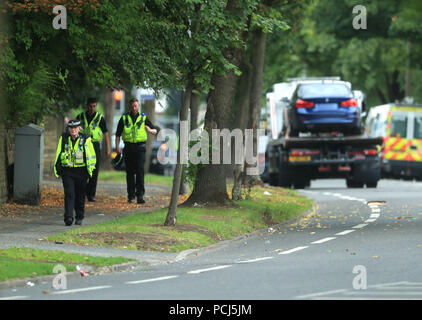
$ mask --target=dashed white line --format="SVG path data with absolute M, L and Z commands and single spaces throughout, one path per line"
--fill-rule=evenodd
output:
M 239 261 L 238 263 L 251 263 L 261 261 L 272 259 L 275 257 L 261 257 L 263 258 L 259 258 L 248 260 Z
M 311 242 L 311 244 L 318 244 L 330 241 L 336 239 L 336 237 L 326 237 L 328 238 L 324 238 L 316 241 Z
M 327 291 L 316 293 L 304 295 L 294 297 L 294 299 L 304 299 L 316 297 L 325 295 L 329 294 L 333 294 L 345 292 L 347 290 L 345 289 L 338 289 L 340 290 L 335 290 Z
M 78 289 L 66 290 L 52 292 L 51 294 L 64 294 L 73 293 L 89 291 L 96 290 L 107 289 L 112 287 L 110 286 L 98 286 L 96 287 L 90 287 Z
M 288 254 L 298 251 L 308 248 L 308 246 L 302 246 L 298 247 L 285 251 L 279 253 L 281 256 L 281 254 L 285 255 L 283 254 Z
M 0 298 L 0 300 L 14 300 L 28 298 L 28 296 L 9 296 L 11 297 L 6 297 Z
M 179 276 L 163 276 L 165 277 L 160 277 L 156 278 L 148 279 L 134 281 L 126 282 L 126 284 L 133 284 L 148 283 L 150 282 L 161 281 L 176 278 Z
M 357 230 L 346 230 L 341 232 L 340 232 L 335 235 L 345 235 L 355 231 Z
M 231 267 L 233 265 L 226 265 L 222 266 L 219 266 L 210 268 L 194 270 L 187 272 L 189 274 L 198 274 L 204 272 L 216 270 L 227 268 Z
M 379 213 L 380 211 L 380 209 L 378 208 L 371 208 L 371 211 L 374 213 Z
M 373 218 L 372 219 L 368 219 L 364 221 L 367 223 L 368 223 L 376 221 L 378 219 Z
M 380 216 L 380 214 L 372 214 L 371 213 L 370 218 L 379 218 Z
M 361 224 L 357 225 L 351 228 L 359 229 L 364 227 L 368 225 L 369 224 Z

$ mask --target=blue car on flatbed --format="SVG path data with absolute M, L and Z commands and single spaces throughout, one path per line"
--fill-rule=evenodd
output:
M 347 82 L 341 81 L 322 81 L 318 82 L 304 83 L 299 83 L 294 92 L 287 108 L 287 113 L 288 135 L 294 137 L 307 132 L 314 133 L 339 132 L 345 135 L 357 135 L 361 134 L 362 127 L 359 103 Z

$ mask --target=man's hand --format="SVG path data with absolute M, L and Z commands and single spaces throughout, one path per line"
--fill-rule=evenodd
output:
M 107 152 L 106 151 L 107 158 L 112 158 L 111 151 L 110 140 L 108 132 L 105 132 L 105 138 L 106 142 Z
M 122 153 L 122 151 L 119 145 L 120 145 L 120 136 L 116 136 L 115 138 L 116 152 L 120 154 Z
M 157 134 L 157 130 L 155 129 L 151 129 L 149 126 L 145 125 L 145 128 L 148 133 L 155 135 Z

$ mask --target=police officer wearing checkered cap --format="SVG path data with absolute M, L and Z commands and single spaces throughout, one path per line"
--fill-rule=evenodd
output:
M 90 137 L 80 132 L 80 120 L 69 120 L 67 127 L 67 131 L 62 134 L 59 140 L 54 168 L 56 177 L 61 177 L 64 190 L 64 221 L 66 226 L 72 225 L 74 218 L 73 212 L 75 211 L 76 225 L 81 225 L 84 218 L 84 209 L 86 189 L 88 177 L 91 177 L 96 163 L 96 157 L 94 148 Z

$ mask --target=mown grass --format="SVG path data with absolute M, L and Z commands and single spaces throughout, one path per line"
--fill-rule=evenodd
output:
M 114 170 L 112 171 L 100 170 L 98 180 L 106 182 L 126 183 L 126 175 L 125 171 L 120 171 Z M 173 176 L 168 176 L 153 174 L 145 174 L 145 184 L 151 184 L 167 186 L 172 186 L 173 180 Z
M 37 276 L 52 275 L 54 266 L 61 264 L 65 267 L 67 272 L 71 272 L 76 270 L 76 265 L 89 265 L 94 267 L 98 267 L 119 264 L 135 260 L 119 257 L 96 257 L 79 254 L 53 250 L 42 250 L 26 248 L 18 248 L 14 247 L 0 250 L 0 281 L 7 281 L 15 279 L 29 278 Z
M 86 226 L 63 233 L 51 236 L 45 239 L 51 241 L 61 241 L 68 243 L 140 250 L 149 250 L 169 252 L 178 252 L 183 250 L 208 246 L 220 240 L 231 239 L 235 237 L 274 225 L 296 217 L 311 209 L 314 204 L 312 200 L 303 197 L 296 192 L 288 189 L 273 187 L 263 187 L 257 186 L 252 189 L 247 200 L 235 201 L 237 208 L 221 208 L 179 207 L 177 211 L 177 223 L 175 227 L 167 227 L 163 226 L 167 213 L 167 207 L 150 213 L 140 213 L 112 220 L 92 226 Z

